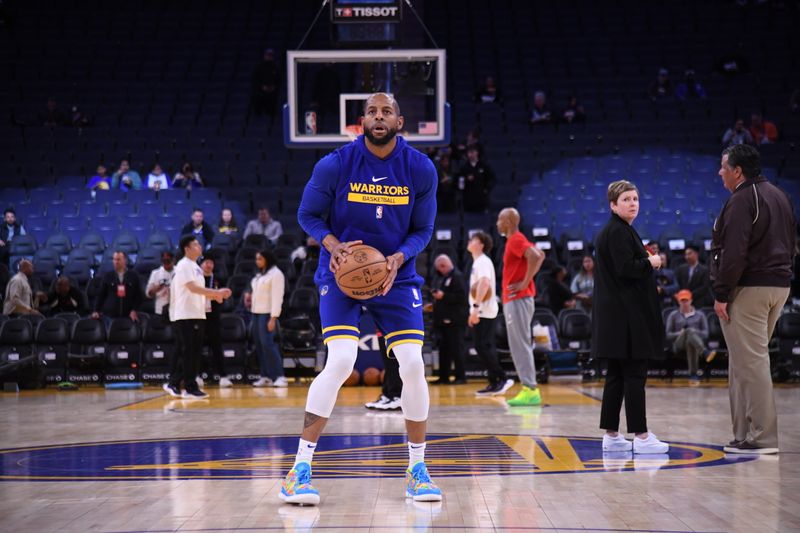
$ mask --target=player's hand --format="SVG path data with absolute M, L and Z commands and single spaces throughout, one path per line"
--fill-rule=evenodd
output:
M 223 300 L 229 298 L 232 294 L 232 292 L 230 288 L 223 288 L 218 290 L 220 294 L 220 295 Z
M 340 242 L 335 245 L 331 251 L 330 268 L 332 272 L 336 273 L 341 265 L 346 262 L 347 258 L 352 252 L 351 248 L 362 243 L 361 239 L 356 241 Z
M 479 313 L 477 311 L 470 313 L 468 320 L 468 325 L 469 327 L 473 327 L 479 323 L 480 321 Z
M 714 307 L 715 314 L 719 317 L 720 320 L 724 320 L 726 322 L 730 322 L 730 318 L 727 311 L 728 302 L 723 303 L 715 300 Z
M 382 296 L 386 296 L 389 292 L 397 276 L 397 272 L 404 262 L 405 260 L 403 252 L 397 252 L 387 257 L 387 276 L 383 284 Z
M 277 319 L 275 317 L 271 317 L 267 324 L 267 330 L 270 332 L 274 332 L 276 328 L 276 323 Z
M 521 281 L 517 282 L 515 282 L 508 285 L 507 288 L 510 293 L 514 293 L 519 292 L 523 290 L 527 287 L 527 284 L 525 284 Z

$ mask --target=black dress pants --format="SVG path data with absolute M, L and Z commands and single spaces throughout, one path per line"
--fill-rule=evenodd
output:
M 225 369 L 224 355 L 221 338 L 221 322 L 219 314 L 207 313 L 206 317 L 205 332 L 205 344 L 209 347 L 211 354 L 211 369 L 210 376 L 218 375 L 222 378 L 227 376 Z
M 384 367 L 384 378 L 382 386 L 382 395 L 391 398 L 401 398 L 403 384 L 399 374 L 399 363 L 395 357 L 389 357 L 386 347 L 386 344 L 383 336 L 379 336 L 379 348 L 383 359 Z
M 204 335 L 205 319 L 191 319 L 189 320 L 177 320 L 173 322 L 173 326 L 177 331 L 175 357 L 171 368 L 170 385 L 180 388 L 182 382 L 187 391 L 198 390 L 196 379 Z
M 645 393 L 645 385 L 647 376 L 648 360 L 627 358 L 629 359 L 606 359 L 607 365 L 607 372 L 602 401 L 601 412 L 600 428 L 609 431 L 619 431 L 620 412 L 624 398 L 628 429 L 628 433 L 647 433 Z
M 451 368 L 454 363 L 455 369 L 455 379 L 460 380 L 465 380 L 464 357 L 464 327 L 459 325 L 450 325 L 437 326 L 436 330 L 439 343 L 439 378 L 444 381 L 448 381 L 451 374 Z
M 486 368 L 490 384 L 499 383 L 506 380 L 505 373 L 500 364 L 496 348 L 495 333 L 495 319 L 480 318 L 479 323 L 472 327 L 473 343 L 480 359 Z

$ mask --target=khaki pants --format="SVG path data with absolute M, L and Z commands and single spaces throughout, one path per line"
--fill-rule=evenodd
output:
M 729 353 L 729 391 L 733 431 L 735 440 L 745 440 L 759 447 L 778 447 L 777 413 L 775 408 L 768 350 L 768 344 L 781 311 L 789 295 L 790 289 L 777 287 L 737 287 L 731 294 L 727 310 L 731 322 L 720 321 Z

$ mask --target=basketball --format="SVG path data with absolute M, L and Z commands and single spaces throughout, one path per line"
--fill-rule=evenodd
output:
M 354 368 L 351 374 L 344 382 L 344 386 L 355 386 L 359 384 L 360 380 L 360 373 Z
M 477 301 L 477 289 L 478 283 L 476 283 L 471 287 L 470 292 L 470 294 L 472 298 L 472 299 Z M 486 302 L 487 301 L 491 299 L 492 295 L 492 291 L 490 290 L 491 291 L 487 291 L 483 299 L 480 303 Z
M 336 282 L 341 291 L 351 298 L 362 300 L 368 299 L 380 294 L 383 282 L 387 276 L 386 259 L 382 253 L 373 247 L 361 244 L 351 247 L 352 251 L 345 262 L 341 264 L 336 276 Z
M 363 381 L 364 385 L 369 386 L 375 386 L 381 384 L 381 373 L 378 369 L 373 367 L 368 367 L 370 368 L 365 369 L 363 375 Z

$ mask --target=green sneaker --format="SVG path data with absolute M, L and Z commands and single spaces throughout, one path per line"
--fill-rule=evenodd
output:
M 513 398 L 507 401 L 508 406 L 534 406 L 541 405 L 542 402 L 541 395 L 539 388 L 532 389 L 526 386 L 523 386 L 521 391 Z

